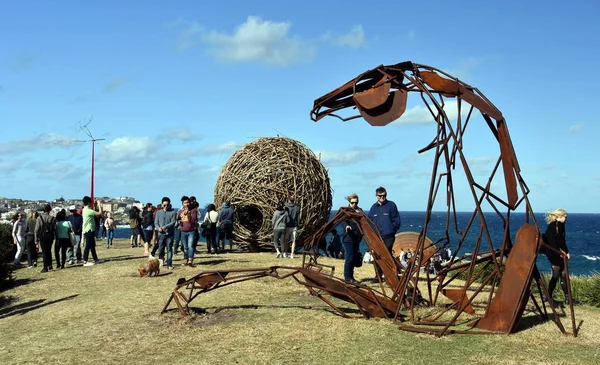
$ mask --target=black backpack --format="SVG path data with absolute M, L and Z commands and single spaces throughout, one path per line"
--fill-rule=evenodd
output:
M 39 239 L 45 241 L 52 241 L 54 238 L 54 227 L 55 223 L 53 218 L 49 216 L 45 220 L 44 217 L 40 215 L 40 219 L 42 223 L 39 235 Z

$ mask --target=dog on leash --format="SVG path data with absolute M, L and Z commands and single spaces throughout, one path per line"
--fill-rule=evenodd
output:
M 160 272 L 160 266 L 159 261 L 158 259 L 154 259 L 142 264 L 141 264 L 138 270 L 139 274 L 139 277 L 144 277 L 142 276 L 148 275 L 149 278 L 154 273 L 156 277 Z

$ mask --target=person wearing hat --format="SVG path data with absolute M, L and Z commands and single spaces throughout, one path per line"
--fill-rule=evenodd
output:
M 70 215 L 66 218 L 71 224 L 74 233 L 76 238 L 76 242 L 75 247 L 70 247 L 67 249 L 67 253 L 68 265 L 74 265 L 74 251 L 78 263 L 80 263 L 82 258 L 81 243 L 83 221 L 83 217 L 81 215 L 81 210 L 78 210 L 74 204 L 69 207 Z

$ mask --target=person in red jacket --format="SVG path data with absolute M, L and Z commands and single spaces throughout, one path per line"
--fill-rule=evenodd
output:
M 198 212 L 196 207 L 192 203 L 190 199 L 185 195 L 182 199 L 183 206 L 178 213 L 178 220 L 180 223 L 181 237 L 181 241 L 184 248 L 184 257 L 185 261 L 184 265 L 192 266 L 195 252 L 194 248 L 195 238 L 195 233 L 197 230 L 197 226 Z

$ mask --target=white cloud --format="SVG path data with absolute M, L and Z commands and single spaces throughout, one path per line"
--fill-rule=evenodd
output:
M 201 153 L 203 156 L 210 155 L 227 154 L 232 152 L 238 149 L 239 147 L 235 142 L 231 141 L 219 145 L 207 146 L 202 148 Z
M 25 164 L 27 163 L 28 159 L 22 158 L 12 158 L 10 159 L 0 159 L 0 172 L 7 173 L 12 173 L 21 169 L 24 168 Z
M 315 53 L 315 48 L 298 37 L 289 35 L 291 25 L 290 21 L 279 22 L 264 20 L 256 16 L 249 16 L 246 22 L 237 27 L 233 34 L 222 33 L 217 31 L 203 32 L 201 39 L 212 46 L 208 51 L 220 60 L 235 62 L 250 62 L 254 61 L 277 66 L 287 66 L 313 57 Z M 201 28 L 196 28 L 195 33 L 202 32 Z M 188 33 L 192 31 L 188 29 Z
M 120 137 L 103 147 L 98 156 L 98 161 L 101 161 L 113 163 L 125 163 L 142 160 L 149 159 L 156 153 L 157 144 L 148 137 Z
M 580 124 L 576 124 L 569 127 L 568 132 L 571 133 L 576 133 L 580 132 L 584 124 L 582 123 L 578 123 Z
M 196 22 L 191 22 L 188 26 L 180 35 L 179 44 L 179 49 L 182 50 L 186 49 L 198 41 L 195 39 L 204 32 L 205 28 L 200 24 Z
M 425 105 L 418 105 L 407 109 L 399 119 L 393 122 L 393 124 L 401 125 L 418 124 L 432 124 L 436 122 L 429 110 Z M 444 110 L 450 120 L 456 120 L 458 115 L 457 101 L 447 101 L 444 106 Z M 471 106 L 466 103 L 462 103 L 462 113 L 463 119 L 466 118 L 466 114 Z M 434 106 L 430 104 L 433 110 L 435 111 Z
M 78 141 L 60 134 L 50 133 L 44 133 L 33 137 L 14 140 L 12 141 L 0 143 L 0 153 L 5 154 L 21 154 L 25 153 L 53 147 L 58 147 L 71 146 L 79 143 Z
M 467 160 L 470 167 L 480 167 L 489 165 L 491 163 L 496 161 L 497 160 L 489 156 L 482 156 L 480 157 L 468 158 Z
M 90 173 L 89 168 L 82 171 L 81 167 L 68 162 L 55 162 L 39 161 L 37 162 L 33 162 L 27 165 L 27 169 L 35 172 L 37 176 L 45 180 L 60 181 L 76 179 Z
M 192 133 L 189 127 L 183 126 L 185 127 L 174 127 L 167 130 L 163 132 L 161 136 L 170 140 L 174 140 L 186 142 L 193 141 L 197 141 L 202 139 L 203 137 L 199 135 Z
M 358 48 L 364 45 L 365 41 L 365 36 L 363 26 L 360 24 L 353 26 L 349 32 L 345 34 L 337 36 L 334 36 L 329 32 L 323 35 L 322 39 L 334 45 L 344 47 Z
M 360 161 L 369 159 L 373 158 L 377 154 L 372 150 L 352 150 L 354 151 L 345 152 L 323 151 L 320 154 L 322 163 L 325 167 L 344 166 L 350 165 L 356 163 Z

